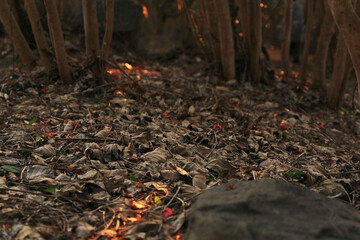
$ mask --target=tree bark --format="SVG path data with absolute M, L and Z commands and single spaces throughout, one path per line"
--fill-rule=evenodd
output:
M 241 25 L 245 40 L 245 46 L 247 50 L 246 52 L 249 57 L 249 64 L 251 80 L 256 84 L 259 84 L 261 75 L 260 62 L 261 49 L 262 39 L 261 12 L 260 4 L 260 0 L 236 0 L 236 3 L 240 10 Z
M 15 49 L 27 69 L 29 70 L 33 69 L 36 65 L 36 61 L 26 40 L 25 39 L 15 18 L 11 12 L 7 1 L 2 0 L 0 4 L 0 19 L 2 23 L 5 30 L 10 38 Z
M 105 31 L 102 48 L 103 54 L 104 59 L 107 59 L 111 48 L 111 44 L 113 32 L 114 20 L 114 0 L 106 0 L 106 24 Z
M 359 42 L 360 36 L 360 19 L 355 10 L 352 4 L 351 0 L 344 0 L 340 1 L 336 0 L 328 0 L 329 6 L 333 15 L 336 24 L 339 30 L 343 37 L 354 67 L 357 79 L 359 98 L 360 96 L 360 46 Z
M 61 27 L 61 24 L 56 5 L 56 2 L 52 0 L 44 0 L 45 8 L 46 8 L 48 25 L 53 46 L 55 50 L 56 60 L 61 80 L 67 83 L 71 83 L 72 80 L 68 63 L 66 58 L 66 54 L 63 35 Z
M 86 54 L 90 56 L 96 57 L 99 56 L 99 40 L 98 27 L 98 23 L 96 5 L 96 0 L 84 0 L 82 1 L 83 5 L 83 14 L 84 22 L 85 38 Z
M 260 0 L 247 0 L 247 5 L 249 10 L 248 21 L 249 25 L 250 35 L 250 49 L 249 47 L 250 55 L 250 69 L 252 80 L 255 84 L 259 84 L 261 75 L 260 62 L 261 49 L 262 39 L 262 26 L 261 24 L 262 20 L 261 13 Z
M 281 53 L 282 63 L 284 71 L 284 76 L 286 80 L 289 77 L 290 65 L 290 44 L 291 40 L 292 20 L 292 6 L 293 0 L 285 0 L 284 5 L 284 26 L 281 45 Z
M 222 69 L 224 77 L 229 80 L 234 79 L 236 74 L 235 71 L 235 54 L 233 36 L 231 21 L 230 11 L 229 6 L 227 0 L 217 0 L 216 5 L 218 12 L 218 29 L 220 37 L 220 49 Z
M 220 33 L 218 30 L 218 19 L 216 5 L 216 0 L 201 0 L 201 3 L 203 7 L 206 19 L 207 26 L 210 36 L 210 40 L 214 57 L 216 62 L 220 62 Z
M 328 6 L 327 2 L 325 2 L 325 14 L 322 23 L 320 33 L 318 39 L 315 57 L 314 60 L 314 83 L 319 86 L 323 86 L 325 82 L 326 74 L 326 63 L 328 55 L 329 50 L 329 46 L 334 30 L 335 24 L 330 10 Z
M 100 82 L 100 83 L 104 83 L 104 70 L 102 62 L 103 62 L 100 53 L 98 22 L 96 4 L 96 0 L 82 0 L 83 8 L 85 38 L 86 54 L 94 61 L 94 65 L 93 69 L 95 76 Z
M 309 54 L 310 50 L 311 38 L 312 29 L 313 15 L 313 0 L 308 0 L 307 3 L 307 10 L 306 27 L 305 38 L 304 47 L 301 60 L 300 78 L 301 80 L 300 88 L 301 90 L 306 83 L 307 75 L 307 70 Z
M 348 53 L 344 40 L 344 38 L 339 34 L 336 51 L 335 57 L 334 68 L 333 66 L 332 78 L 328 88 L 327 95 L 327 102 L 328 106 L 334 108 L 338 108 L 342 98 L 345 86 L 345 77 L 344 79 L 345 72 Z
M 54 68 L 53 59 L 50 53 L 49 47 L 43 27 L 39 16 L 39 12 L 36 5 L 36 0 L 25 0 L 24 2 L 24 6 L 28 14 L 35 40 L 39 53 L 42 62 L 45 68 L 46 73 L 49 74 L 51 70 L 55 69 Z

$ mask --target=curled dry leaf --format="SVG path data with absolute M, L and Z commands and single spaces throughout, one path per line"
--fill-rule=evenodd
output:
M 67 122 L 64 127 L 64 131 L 67 132 L 68 132 L 73 130 L 74 123 L 75 122 L 71 120 Z
M 34 152 L 39 154 L 45 157 L 51 157 L 56 155 L 56 148 L 49 144 L 42 146 L 34 150 Z
M 24 226 L 18 233 L 17 235 L 14 239 L 18 240 L 35 239 L 40 240 L 44 240 L 44 238 L 34 229 L 28 226 Z
M 180 174 L 175 170 L 160 170 L 160 173 L 162 177 L 166 180 L 176 181 L 177 180 L 180 178 Z
M 144 154 L 140 157 L 143 159 L 154 162 L 165 162 L 167 158 L 167 151 L 164 149 L 160 147 L 159 147 L 154 150 L 150 152 Z
M 30 180 L 29 183 L 32 184 L 41 184 L 43 186 L 55 186 L 60 185 L 60 182 L 50 178 L 40 178 L 42 179 L 38 179 Z
M 178 173 L 184 176 L 186 176 L 191 177 L 189 173 L 183 169 L 174 164 L 175 165 L 172 165 L 176 170 Z
M 203 174 L 196 174 L 192 179 L 192 183 L 194 187 L 197 187 L 201 189 L 205 189 L 207 187 L 206 182 L 206 176 Z
M 27 166 L 23 174 L 23 178 L 28 179 L 37 179 L 48 178 L 52 178 L 54 177 L 53 170 L 50 168 L 45 166 L 39 165 L 37 165 Z
M 107 127 L 109 126 L 106 127 L 97 133 L 95 136 L 99 138 L 104 138 L 108 137 L 109 133 L 110 135 L 111 127 Z
M 227 160 L 223 159 L 216 159 L 211 161 L 207 164 L 206 168 L 214 171 L 221 175 L 226 175 L 230 174 L 235 170 L 233 166 Z
M 88 171 L 84 174 L 82 175 L 78 175 L 78 179 L 83 180 L 92 179 L 97 175 L 97 171 L 95 170 L 89 170 L 91 171 Z
M 104 160 L 107 162 L 109 162 L 113 160 L 113 159 L 115 160 L 119 158 L 120 149 L 121 149 L 119 145 L 117 144 L 109 144 L 105 146 L 104 146 L 103 150 L 104 154 Z

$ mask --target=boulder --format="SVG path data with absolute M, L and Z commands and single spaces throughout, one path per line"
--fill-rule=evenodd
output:
M 338 200 L 331 199 L 324 196 L 299 187 L 280 179 L 261 179 L 247 182 L 234 181 L 203 192 L 191 208 L 184 237 L 187 240 L 227 240 L 288 239 L 335 239 L 359 239 L 360 233 L 360 211 Z

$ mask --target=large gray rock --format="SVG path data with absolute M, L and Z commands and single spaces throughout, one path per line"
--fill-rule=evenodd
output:
M 227 188 L 228 184 L 216 187 L 203 193 L 191 208 L 185 235 L 185 240 L 226 240 L 287 239 L 307 239 L 335 239 L 360 239 L 360 212 L 354 208 L 344 203 L 298 187 L 282 180 L 270 179 L 263 179 L 247 182 L 235 181 L 231 183 L 234 188 Z
M 138 30 L 141 24 L 141 19 L 143 18 L 141 5 L 136 3 L 132 0 L 114 0 L 114 33 L 128 32 Z M 101 27 L 103 27 L 105 23 L 105 12 L 106 8 L 105 1 L 101 0 L 96 0 L 98 19 Z M 75 28 L 83 26 L 83 21 L 82 6 L 77 11 L 70 25 Z

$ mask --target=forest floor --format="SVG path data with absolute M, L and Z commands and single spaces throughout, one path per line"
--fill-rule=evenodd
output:
M 191 204 L 202 191 L 232 179 L 248 181 L 261 178 L 282 178 L 293 183 L 340 200 L 359 208 L 360 192 L 359 107 L 352 109 L 353 92 L 349 89 L 345 96 L 344 107 L 339 110 L 332 110 L 326 107 L 320 96 L 319 90 L 297 91 L 297 79 L 285 81 L 276 71 L 273 79 L 259 87 L 255 87 L 247 82 L 240 84 L 235 81 L 222 82 L 208 76 L 204 62 L 199 59 L 180 55 L 168 63 L 140 60 L 131 55 L 124 57 L 114 57 L 122 70 L 115 68 L 109 71 L 106 84 L 96 85 L 90 70 L 74 62 L 74 84 L 67 85 L 57 81 L 48 81 L 42 71 L 36 70 L 28 75 L 10 67 L 2 69 L 0 102 L 0 239 L 33 237 L 39 239 L 123 239 L 180 239 L 186 224 L 186 219 Z

